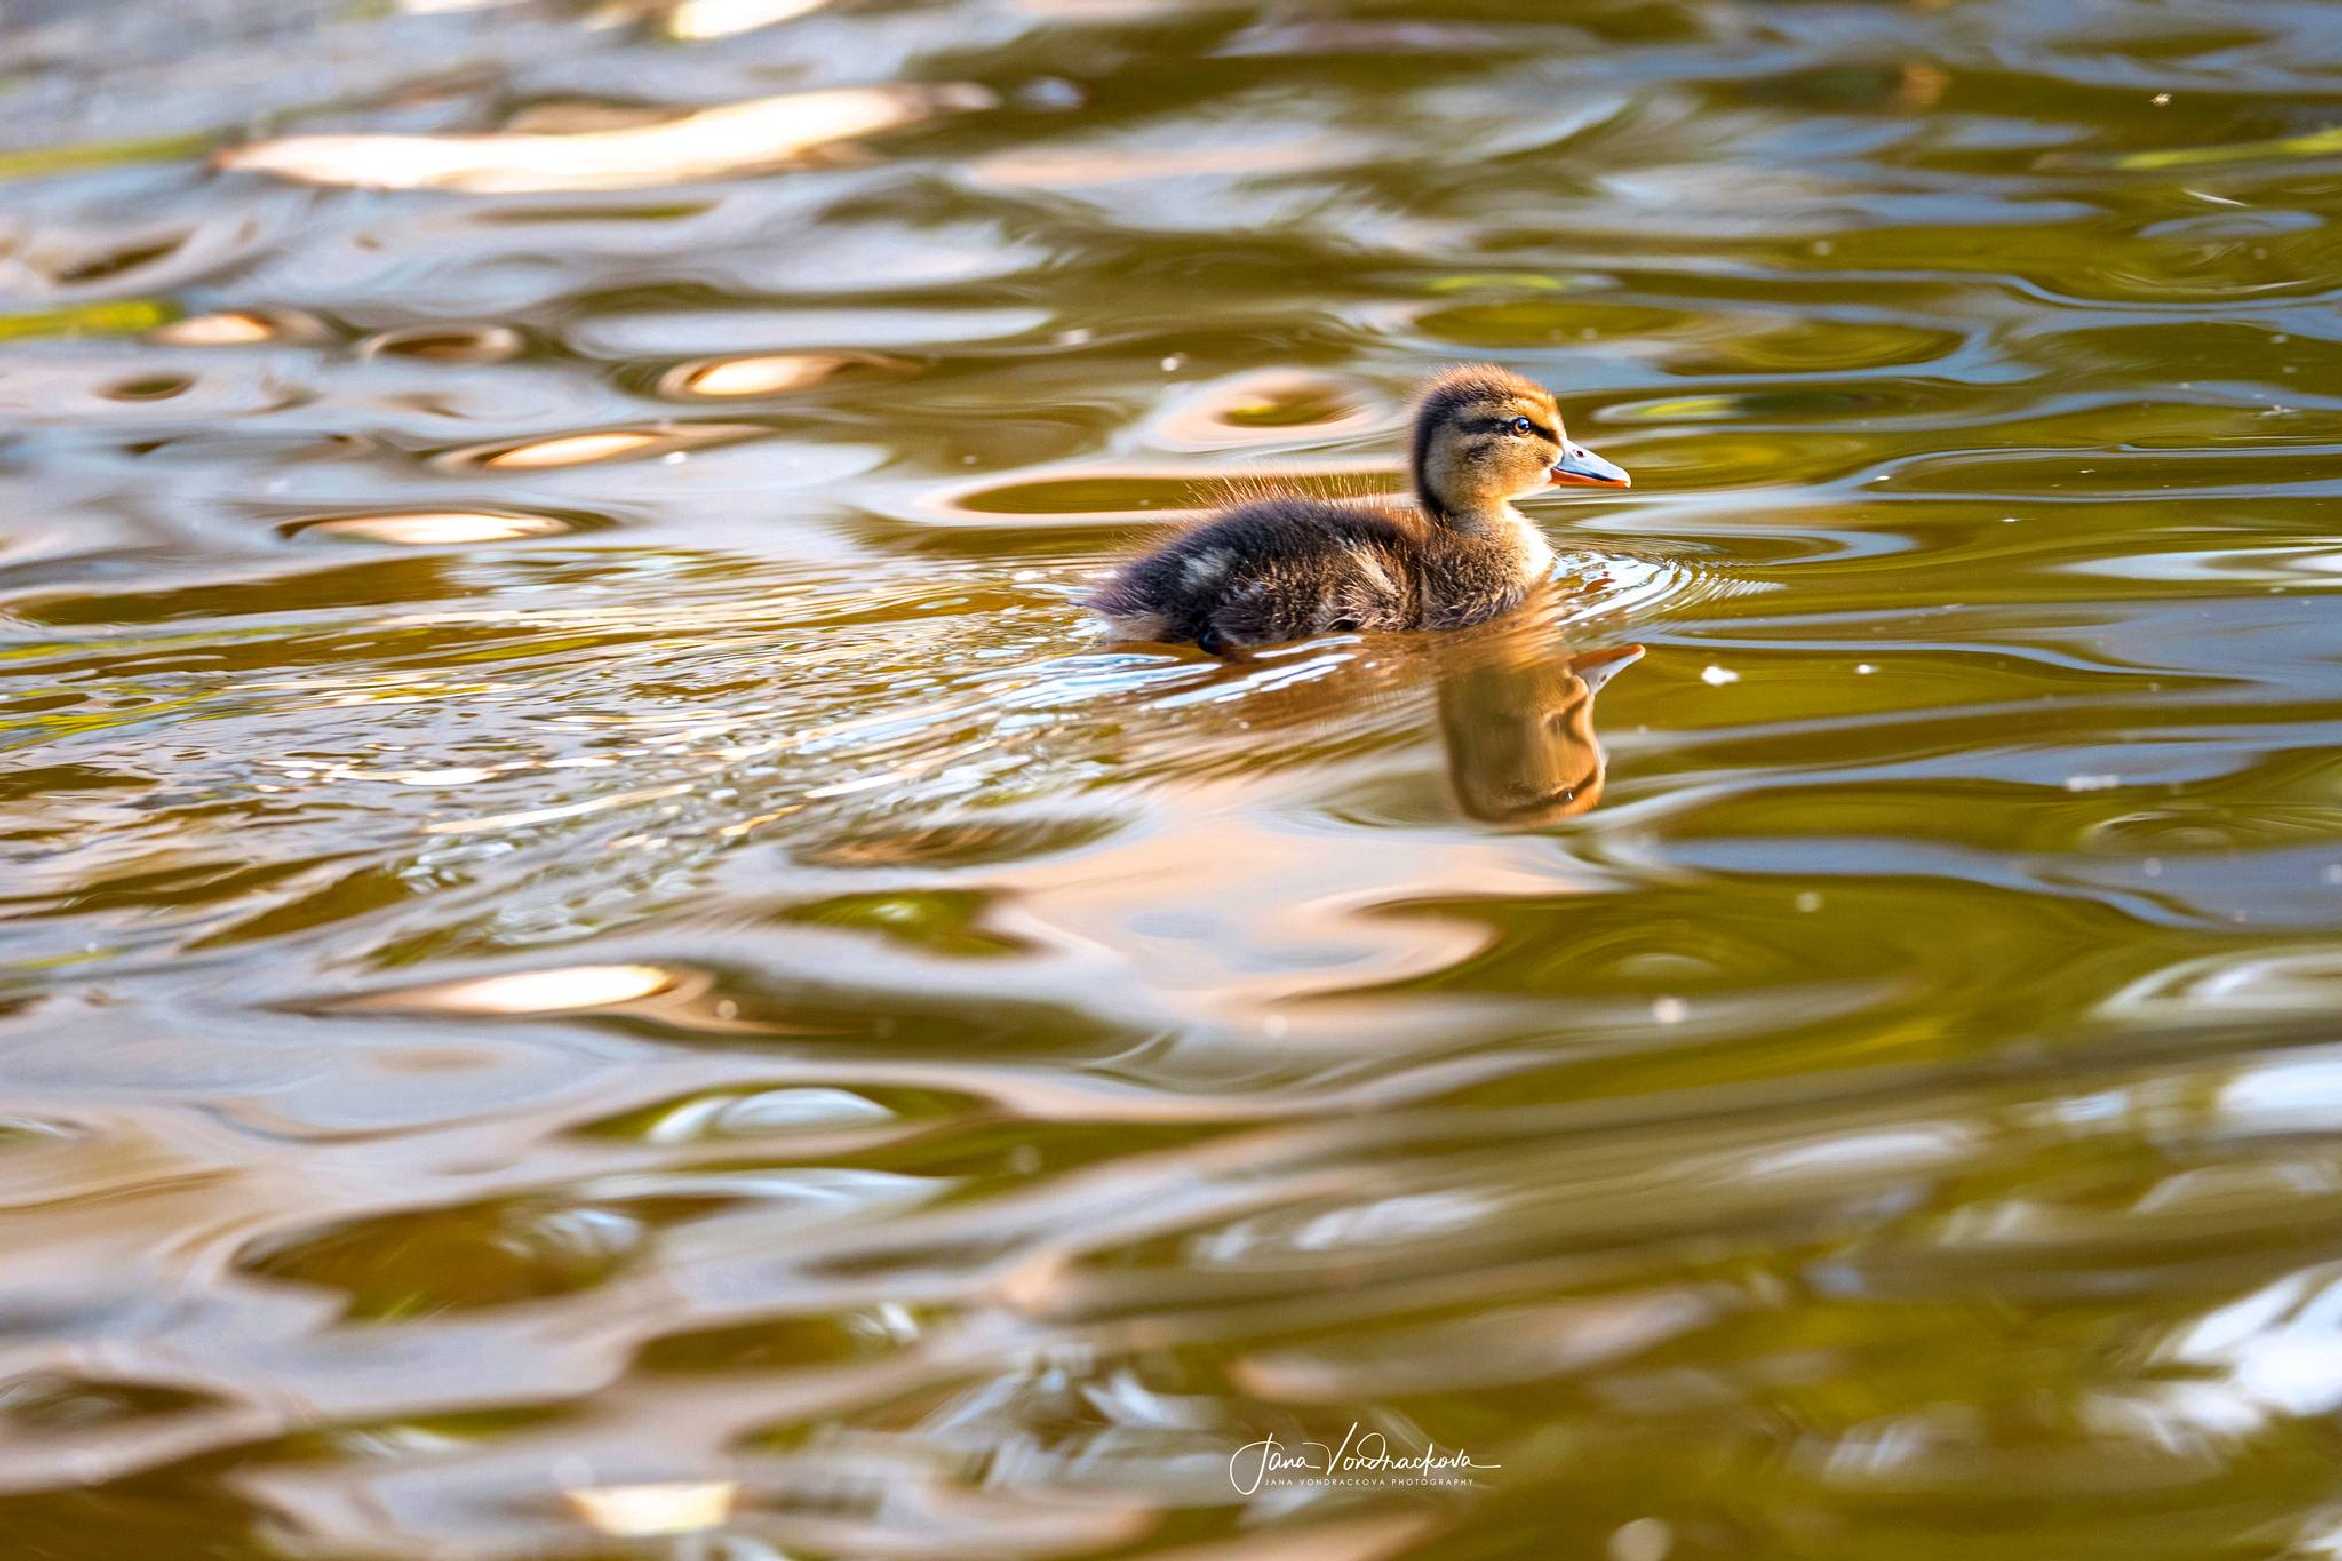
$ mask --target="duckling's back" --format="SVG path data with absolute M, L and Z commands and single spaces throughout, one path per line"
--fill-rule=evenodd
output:
M 1090 602 L 1126 638 L 1193 643 L 1213 652 L 1331 632 L 1408 629 L 1424 623 L 1422 580 L 1414 563 L 1424 547 L 1428 528 L 1420 516 L 1405 511 L 1279 495 L 1246 503 L 1186 532 L 1126 566 Z

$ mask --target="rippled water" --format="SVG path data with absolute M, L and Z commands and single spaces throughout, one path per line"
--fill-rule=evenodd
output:
M 2342 581 L 2342 5 L 2281 0 L 1606 0 L 1525 7 L 1437 0 L 612 0 L 594 5 L 17 3 L 0 15 L 0 1527 L 22 1557 L 1040 1557 L 2181 1558 L 2342 1554 L 2342 626 L 2326 596 Z M 1409 386 L 1479 356 L 1554 384 L 1576 435 L 1635 472 L 1632 493 L 1537 507 L 1564 560 L 1553 591 L 1514 619 L 1450 637 L 1318 640 L 1231 665 L 1099 637 L 1079 593 L 1150 529 L 1262 475 L 1390 487 Z M 1339 1444 L 1352 1433 L 1470 1454 L 1471 1481 L 1232 1479 L 1246 1444 Z

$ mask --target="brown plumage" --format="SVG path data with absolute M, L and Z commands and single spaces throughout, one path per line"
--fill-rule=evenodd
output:
M 1330 632 L 1458 627 L 1490 618 L 1516 605 L 1550 568 L 1552 550 L 1511 501 L 1554 484 L 1627 486 L 1626 473 L 1568 441 L 1552 395 L 1542 387 L 1493 364 L 1452 369 L 1428 384 L 1417 406 L 1412 440 L 1413 507 L 1278 494 L 1239 504 L 1127 564 L 1090 602 L 1125 638 L 1194 643 L 1214 653 Z

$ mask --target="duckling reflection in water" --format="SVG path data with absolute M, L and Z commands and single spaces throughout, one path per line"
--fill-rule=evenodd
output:
M 1645 654 L 1642 645 L 1628 645 L 1556 659 L 1541 636 L 1507 633 L 1443 669 L 1438 682 L 1437 705 L 1451 787 L 1460 810 L 1481 821 L 1513 827 L 1533 827 L 1584 814 L 1600 801 L 1606 776 L 1606 756 L 1594 726 L 1594 699 L 1610 680 Z
M 1627 473 L 1567 439 L 1553 396 L 1541 386 L 1492 364 L 1454 369 L 1431 382 L 1418 404 L 1413 431 L 1414 508 L 1281 494 L 1236 506 L 1125 566 L 1090 602 L 1124 638 L 1193 643 L 1214 654 L 1330 632 L 1460 628 L 1513 609 L 1549 573 L 1555 555 L 1513 501 L 1555 486 L 1627 487 Z
M 1595 701 L 1615 677 L 1644 658 L 1639 643 L 1571 653 L 1566 647 L 1571 593 L 1549 586 L 1505 619 L 1450 635 L 1368 644 L 1340 640 L 1277 651 L 1230 664 L 1213 675 L 1213 684 L 1242 696 L 1181 705 L 1178 722 L 1156 727 L 1147 753 L 1128 761 L 1157 775 L 1203 776 L 1254 772 L 1265 744 L 1288 764 L 1340 763 L 1365 751 L 1398 749 L 1420 740 L 1430 723 L 1441 741 L 1448 799 L 1455 812 L 1500 828 L 1533 829 L 1583 814 L 1598 806 L 1604 794 L 1607 757 L 1596 726 Z M 1411 806 L 1403 814 L 1415 822 L 1424 816 Z

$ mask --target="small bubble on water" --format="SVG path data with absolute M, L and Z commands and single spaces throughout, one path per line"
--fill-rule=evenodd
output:
M 1680 1023 L 1688 1016 L 1688 1006 L 1682 999 L 1670 996 L 1657 999 L 1652 1003 L 1652 1014 L 1655 1021 L 1663 1025 L 1672 1025 Z
M 2173 101 L 2173 94 L 2166 91 L 2157 93 L 2151 99 L 2152 104 L 2158 107 L 2167 106 Z
M 2070 793 L 2085 793 L 2112 789 L 2121 785 L 2121 777 L 2111 774 L 2068 776 L 2064 782 L 2064 789 Z
M 1719 687 L 1738 682 L 1741 678 L 1738 673 L 1717 665 L 1711 665 L 1704 668 L 1700 674 L 1701 681 L 1710 686 Z
M 1174 373 L 1179 371 L 1184 365 L 1186 361 L 1184 354 L 1173 353 L 1164 357 L 1160 361 L 1160 368 L 1165 373 Z
M 2142 861 L 2142 871 L 2145 876 L 2151 878 L 2161 877 L 2163 869 L 2163 863 L 2159 858 L 2149 857 Z
M 1854 668 L 1855 674 L 1864 676 L 1871 675 L 1877 670 L 1874 664 L 1866 663 L 1859 663 Z
M 672 466 L 684 463 L 688 458 L 687 453 L 682 451 L 675 451 L 667 453 L 660 458 L 663 464 Z
M 1823 897 L 1818 891 L 1802 891 L 1795 897 L 1794 906 L 1798 912 L 1811 914 L 1819 911 L 1823 904 Z

